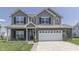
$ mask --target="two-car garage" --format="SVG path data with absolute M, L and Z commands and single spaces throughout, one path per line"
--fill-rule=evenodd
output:
M 38 37 L 39 41 L 62 41 L 63 39 L 63 35 L 62 30 L 39 30 L 38 33 Z

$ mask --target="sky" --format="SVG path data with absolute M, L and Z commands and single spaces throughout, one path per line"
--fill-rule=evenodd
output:
M 23 11 L 27 14 L 35 14 L 39 13 L 42 9 L 45 9 L 42 7 L 0 7 L 0 24 L 3 25 L 10 25 L 11 21 L 11 19 L 10 15 L 16 11 L 17 9 L 21 9 Z M 56 12 L 62 16 L 63 16 L 62 20 L 61 18 L 62 24 L 67 24 L 72 26 L 76 25 L 79 21 L 79 8 L 77 7 L 51 7 L 51 9 L 56 11 Z

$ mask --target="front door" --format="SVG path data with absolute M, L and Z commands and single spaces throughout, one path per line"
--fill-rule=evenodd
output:
M 28 41 L 30 41 L 34 39 L 35 35 L 35 30 L 33 29 L 28 29 Z

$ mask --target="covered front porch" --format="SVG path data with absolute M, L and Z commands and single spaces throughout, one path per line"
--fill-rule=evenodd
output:
M 6 27 L 7 29 L 7 41 L 10 40 L 14 40 L 12 41 L 16 40 L 15 41 L 19 40 L 24 41 L 32 41 L 36 39 L 36 29 L 35 25 L 30 23 L 30 24 L 20 26 L 14 25 L 9 26 L 11 27 Z M 11 34 L 11 38 L 9 40 L 9 34 Z M 10 33 L 8 32 L 10 29 Z

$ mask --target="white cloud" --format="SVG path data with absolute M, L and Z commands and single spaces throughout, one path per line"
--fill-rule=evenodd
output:
M 0 19 L 0 22 L 5 22 L 5 19 Z

